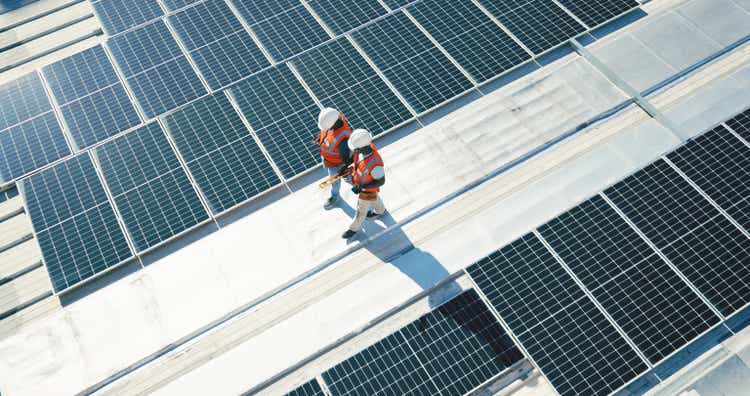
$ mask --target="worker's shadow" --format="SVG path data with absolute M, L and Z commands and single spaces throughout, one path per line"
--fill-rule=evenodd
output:
M 383 262 L 391 265 L 407 276 L 423 290 L 430 289 L 451 276 L 447 269 L 431 254 L 415 247 L 411 241 L 388 211 L 376 220 L 365 220 L 362 231 L 349 240 L 348 244 L 359 243 L 364 243 L 364 248 Z M 441 305 L 462 292 L 463 288 L 454 281 L 452 281 L 430 293 L 429 298 L 430 306 L 435 307 Z M 342 200 L 339 206 L 352 220 L 356 213 L 355 209 Z M 372 236 L 378 236 L 372 240 L 369 240 Z

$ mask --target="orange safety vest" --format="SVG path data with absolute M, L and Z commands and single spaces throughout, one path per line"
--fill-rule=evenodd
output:
M 360 155 L 359 152 L 355 152 L 353 158 L 354 168 L 353 166 L 352 180 L 353 184 L 360 186 L 373 182 L 375 180 L 372 176 L 371 171 L 378 166 L 384 167 L 384 163 L 374 144 L 371 144 L 372 154 L 360 161 L 359 160 Z M 363 189 L 360 194 L 360 198 L 368 200 L 372 200 L 376 199 L 377 194 L 380 190 L 379 186 L 373 188 Z
M 343 126 L 333 131 L 325 130 L 320 131 L 319 139 L 320 153 L 323 158 L 325 166 L 332 168 L 338 167 L 343 164 L 345 159 L 342 156 L 339 149 L 341 142 L 345 139 L 349 138 L 351 131 L 349 124 L 345 117 L 341 114 L 340 116 L 343 121 Z

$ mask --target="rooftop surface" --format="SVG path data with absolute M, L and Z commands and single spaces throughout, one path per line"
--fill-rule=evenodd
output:
M 289 191 L 279 188 L 104 276 L 71 291 L 44 300 L 56 307 L 29 321 L 11 317 L 19 325 L 5 328 L 0 339 L 0 372 L 12 373 L 0 379 L 2 394 L 236 394 L 244 392 L 274 394 L 287 392 L 455 297 L 463 291 L 477 287 L 463 269 L 665 155 L 681 145 L 750 107 L 750 46 L 744 43 L 750 33 L 750 3 L 724 0 L 662 1 L 645 3 L 642 15 L 571 43 L 572 51 L 559 51 L 506 78 L 483 87 L 404 128 L 393 131 L 378 141 L 387 164 L 388 184 L 382 193 L 390 214 L 380 222 L 369 223 L 357 241 L 346 242 L 338 238 L 353 213 L 354 196 L 345 191 L 342 209 L 325 212 L 320 209 L 325 194 L 312 182 L 324 178 L 319 169 L 288 184 Z M 691 390 L 702 395 L 721 394 L 722 389 L 742 389 L 727 379 L 747 376 L 746 330 L 729 337 L 709 333 L 700 339 L 706 346 L 669 359 L 665 372 L 678 372 L 653 388 L 636 382 L 621 392 L 667 394 Z M 524 360 L 479 391 L 524 395 L 556 393 L 530 360 Z M 740 329 L 741 312 L 731 322 Z M 48 282 L 42 271 L 39 282 Z

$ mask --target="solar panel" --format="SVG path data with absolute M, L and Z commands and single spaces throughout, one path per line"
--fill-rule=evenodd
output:
M 639 3 L 635 0 L 560 0 L 560 3 L 564 6 L 580 19 L 588 26 L 593 28 L 639 6 Z
M 384 2 L 390 9 L 394 10 L 401 7 L 406 5 L 415 1 L 416 0 L 383 0 L 383 4 Z
M 227 98 L 222 92 L 199 100 L 181 109 L 165 118 L 166 125 L 189 169 L 207 198 L 214 213 L 218 213 L 230 208 L 280 183 L 280 180 Z
M 483 82 L 529 59 L 530 55 L 488 17 L 470 0 L 426 0 L 406 8 L 415 18 L 456 61 L 474 77 L 476 81 Z
M 166 8 L 170 11 L 174 11 L 202 1 L 203 0 L 162 0 L 162 1 Z
M 369 21 L 386 14 L 387 10 L 382 6 L 378 0 L 360 0 L 356 1 L 340 0 L 310 0 L 309 4 L 329 28 L 336 34 L 341 34 L 357 27 Z
M 354 128 L 365 128 L 374 134 L 378 134 L 404 122 L 412 117 L 411 113 L 347 40 L 342 38 L 305 53 L 293 62 L 307 84 L 324 106 L 333 107 L 344 113 Z
M 596 196 L 561 215 L 539 228 L 539 231 L 544 238 L 589 290 L 594 289 L 631 267 L 641 262 L 655 252 L 650 247 L 602 197 Z
M 50 111 L 34 118 L 0 132 L 0 181 L 9 181 L 42 167 L 69 154 L 70 150 L 66 142 L 62 131 L 54 113 Z
M 101 22 L 103 28 L 107 34 L 111 36 L 133 27 L 162 16 L 163 12 L 159 5 L 157 0 L 131 0 L 127 1 L 117 0 L 92 0 L 92 5 Z
M 417 113 L 421 113 L 450 99 L 471 88 L 472 84 L 402 12 L 384 18 L 353 33 L 354 38 L 388 79 L 413 107 Z
M 53 110 L 44 89 L 42 81 L 37 73 L 33 72 L 1 85 L 0 86 L 0 103 L 4 103 L 0 108 L 0 131 L 4 130 L 10 127 L 44 113 Z
M 679 277 L 658 255 L 654 254 L 622 273 L 592 292 L 617 323 L 652 363 L 656 364 L 670 354 L 691 341 L 720 321 L 710 308 Z
M 122 70 L 136 98 L 147 117 L 152 118 L 198 97 L 206 92 L 199 78 L 185 57 L 163 21 L 156 22 L 112 38 L 107 42 L 116 61 Z
M 490 12 L 536 55 L 552 48 L 587 30 L 551 0 L 508 1 L 504 0 L 479 0 Z
M 715 217 L 720 213 L 707 200 L 663 160 L 659 160 L 605 191 L 606 195 L 616 204 L 657 247 L 663 248 L 710 219 Z
M 440 394 L 447 395 L 462 394 L 473 389 L 501 372 L 508 366 L 521 358 L 521 354 L 478 296 L 475 291 L 470 290 L 457 297 L 450 302 L 323 373 L 323 377 L 333 395 L 435 395 Z
M 243 81 L 230 90 L 236 98 L 240 108 L 271 157 L 286 178 L 290 178 L 313 167 L 321 162 L 318 148 L 313 142 L 317 134 L 317 119 L 319 108 L 290 70 L 284 64 L 257 74 Z
M 131 257 L 131 252 L 114 212 L 108 200 L 88 154 L 83 154 L 68 160 L 22 181 L 28 210 L 36 235 L 53 287 L 58 292 L 75 285 Z
M 519 340 L 561 396 L 582 395 L 608 395 L 649 369 L 636 353 L 616 331 L 613 326 L 588 298 L 583 297 L 547 319 L 530 331 L 518 335 Z
M 288 396 L 327 396 L 321 388 L 317 380 L 313 379 L 290 392 L 285 395 Z
M 719 215 L 699 226 L 669 246 L 663 249 L 664 253 L 675 265 L 723 315 L 729 316 L 750 302 L 750 240 L 723 216 Z
M 646 370 L 647 366 L 614 327 L 595 306 L 536 236 L 529 234 L 469 267 L 468 272 L 550 381 L 561 395 L 585 394 L 590 395 L 607 394 L 618 388 Z
M 585 295 L 572 278 L 533 234 L 528 234 L 517 241 L 491 254 L 467 269 L 469 273 L 513 331 L 521 334 Z
M 267 50 L 276 61 L 280 61 L 290 57 L 323 42 L 330 37 L 300 1 L 296 0 L 232 0 L 236 7 Z
M 747 229 L 748 225 L 745 208 L 749 205 L 750 197 L 750 148 L 723 127 L 719 126 L 713 130 L 698 137 L 669 155 L 668 158 L 717 203 L 724 209 L 735 214 L 740 214 L 738 220 Z
M 104 50 L 102 46 L 96 46 L 45 67 L 42 71 L 58 104 L 72 136 L 79 147 L 84 148 L 139 124 L 140 120 L 137 113 Z
M 744 112 L 739 114 L 727 122 L 727 125 L 740 135 L 746 142 L 750 142 L 750 108 Z
M 133 239 L 137 250 L 143 251 L 180 233 L 208 219 L 208 215 L 166 138 L 158 123 L 152 123 L 122 137 L 107 143 L 96 149 L 103 173 L 126 227 Z
M 238 80 L 269 65 L 269 63 L 251 37 L 223 0 L 208 0 L 204 2 L 173 15 L 168 18 L 211 88 L 215 90 Z

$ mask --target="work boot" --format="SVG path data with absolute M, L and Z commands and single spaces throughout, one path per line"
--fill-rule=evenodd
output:
M 324 209 L 326 210 L 330 210 L 334 208 L 335 207 L 338 200 L 338 197 L 334 196 L 330 196 L 326 201 L 324 205 Z
M 356 233 L 356 232 L 351 230 L 347 230 L 346 232 L 342 234 L 342 238 L 345 239 L 349 239 L 353 237 Z
M 383 214 L 378 214 L 372 211 L 369 211 L 366 216 L 368 220 L 375 220 L 381 216 Z

